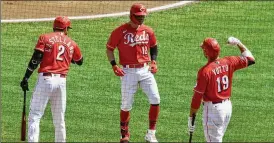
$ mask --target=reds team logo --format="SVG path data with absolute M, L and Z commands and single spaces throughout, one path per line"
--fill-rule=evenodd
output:
M 140 9 L 141 12 L 145 11 L 145 7 L 143 5 Z
M 125 39 L 124 44 L 128 44 L 132 47 L 136 46 L 134 45 L 143 44 L 147 44 L 149 40 L 149 34 L 144 31 L 140 34 L 138 34 L 134 35 L 133 33 L 129 33 L 125 34 L 124 39 Z

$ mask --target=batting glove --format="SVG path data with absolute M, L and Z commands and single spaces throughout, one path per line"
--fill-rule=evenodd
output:
M 156 63 L 156 61 L 152 60 L 150 65 L 150 69 L 151 73 L 155 74 L 158 70 Z
M 126 74 L 124 72 L 119 66 L 115 65 L 116 66 L 112 66 L 114 72 L 116 76 L 123 76 Z
M 229 37 L 227 43 L 233 46 L 235 46 L 241 43 L 242 42 L 238 39 L 234 37 Z
M 194 118 L 190 117 L 188 119 L 188 131 L 191 133 L 193 133 L 195 129 L 195 123 L 192 127 L 192 119 Z
M 23 91 L 29 91 L 28 84 L 28 79 L 24 77 L 20 84 L 21 87 Z

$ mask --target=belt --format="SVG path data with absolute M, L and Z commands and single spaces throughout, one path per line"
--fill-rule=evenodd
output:
M 226 101 L 231 100 L 229 99 L 230 98 L 219 101 L 213 102 L 212 100 L 212 104 L 216 104 L 225 102 Z
M 123 65 L 124 68 L 141 68 L 149 64 L 145 63 L 141 63 L 143 64 L 133 64 L 127 65 Z
M 58 75 L 56 74 L 50 73 L 43 73 L 43 76 L 49 76 Z M 67 76 L 65 74 L 58 74 L 59 75 L 60 75 L 61 78 L 65 78 Z

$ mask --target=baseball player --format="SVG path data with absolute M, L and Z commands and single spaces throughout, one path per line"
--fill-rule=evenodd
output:
M 197 75 L 197 82 L 194 88 L 194 94 L 192 100 L 189 119 L 188 120 L 188 124 L 189 132 L 194 132 L 195 126 L 191 124 L 193 115 L 196 115 L 202 101 L 203 101 L 203 120 L 204 134 L 207 142 L 221 142 L 225 132 L 230 120 L 232 112 L 232 107 L 230 99 L 232 87 L 232 79 L 234 71 L 244 68 L 253 64 L 255 64 L 255 60 L 251 52 L 247 49 L 245 45 L 240 42 L 241 41 L 234 37 L 228 37 L 228 44 L 233 45 L 238 47 L 241 52 L 241 56 L 228 56 L 223 58 L 219 58 L 220 47 L 216 39 L 211 38 L 207 38 L 202 42 L 201 48 L 203 49 L 204 55 L 208 60 L 207 64 L 200 69 Z
M 160 108 L 159 106 L 160 102 L 160 98 L 156 81 L 153 74 L 157 73 L 157 69 L 156 60 L 158 51 L 157 50 L 157 44 L 155 34 L 151 28 L 143 24 L 145 17 L 147 14 L 147 9 L 141 4 L 133 4 L 130 10 L 130 21 L 122 25 L 117 28 L 112 32 L 106 45 L 107 50 L 106 51 L 108 59 L 109 60 L 115 74 L 116 75 L 121 77 L 121 90 L 122 98 L 121 102 L 120 119 L 121 137 L 120 142 L 128 142 L 130 137 L 129 126 L 130 116 L 130 112 L 134 99 L 134 95 L 136 92 L 139 85 L 147 96 L 150 104 L 149 117 L 149 127 L 145 136 L 145 140 L 149 142 L 158 142 L 155 136 L 156 128 L 156 124 L 159 113 Z M 115 58 L 113 52 L 116 47 L 118 47 L 120 63 L 121 67 L 116 64 Z
M 52 116 L 55 129 L 55 142 L 66 142 L 65 116 L 66 102 L 66 78 L 69 68 L 71 62 L 78 65 L 82 65 L 83 61 L 83 58 L 77 43 L 67 36 L 69 28 L 71 30 L 71 23 L 68 17 L 59 16 L 54 20 L 53 27 L 54 32 L 40 35 L 37 43 L 32 57 L 27 68 L 24 76 L 21 82 L 21 86 L 24 91 L 29 90 L 28 85 L 28 80 L 33 72 L 38 66 L 40 63 L 40 67 L 38 71 L 39 75 L 38 80 L 34 89 L 31 101 L 28 122 L 28 142 L 39 142 L 39 126 L 40 120 L 44 113 L 44 111 L 49 100 L 51 106 Z

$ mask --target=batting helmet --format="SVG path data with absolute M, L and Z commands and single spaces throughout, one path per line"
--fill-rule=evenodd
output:
M 134 23 L 139 25 L 141 24 L 134 16 L 134 15 L 139 16 L 146 16 L 147 14 L 147 10 L 144 5 L 140 4 L 134 4 L 131 6 L 130 13 L 130 20 Z
M 212 38 L 205 38 L 201 46 L 201 47 L 205 52 L 208 57 L 212 60 L 215 60 L 219 55 L 220 51 L 220 47 L 216 39 Z
M 68 17 L 64 16 L 59 16 L 57 17 L 56 17 L 53 24 L 53 28 L 56 29 L 62 29 L 60 30 L 67 28 L 73 29 L 71 27 L 71 23 Z

